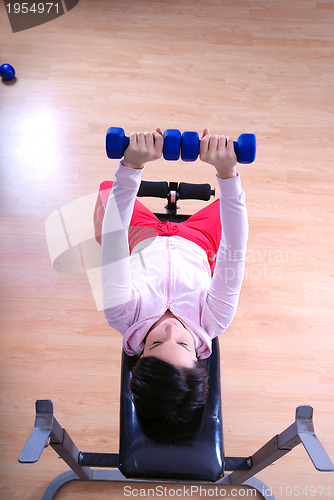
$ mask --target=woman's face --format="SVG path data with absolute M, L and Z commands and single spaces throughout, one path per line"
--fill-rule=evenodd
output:
M 192 336 L 182 324 L 182 323 L 175 318 L 168 318 L 159 323 L 159 321 L 152 327 L 147 336 L 143 356 L 154 356 L 162 360 L 179 367 L 192 368 L 197 359 L 194 340 Z

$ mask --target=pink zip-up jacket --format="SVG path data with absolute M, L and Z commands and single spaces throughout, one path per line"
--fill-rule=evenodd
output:
M 128 237 L 128 230 L 137 193 L 140 185 L 143 169 L 135 170 L 120 164 L 115 174 L 115 179 L 108 201 L 102 227 L 101 262 L 103 305 L 106 318 L 110 326 L 122 334 L 124 351 L 129 355 L 138 355 L 143 351 L 144 345 L 143 341 L 151 326 L 169 309 L 193 336 L 198 358 L 207 358 L 211 353 L 211 340 L 227 329 L 235 315 L 244 274 L 246 250 L 248 235 L 248 224 L 244 192 L 241 186 L 240 175 L 229 179 L 219 179 L 220 213 L 222 228 L 222 234 L 214 273 L 212 277 L 206 253 L 200 246 L 184 238 L 177 236 L 159 236 L 140 242 L 129 254 Z

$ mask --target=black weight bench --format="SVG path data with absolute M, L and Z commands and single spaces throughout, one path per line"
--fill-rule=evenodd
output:
M 308 406 L 297 407 L 295 422 L 280 434 L 275 436 L 250 457 L 224 457 L 221 399 L 219 343 L 214 339 L 212 356 L 205 360 L 209 375 L 210 388 L 199 431 L 192 442 L 179 445 L 164 445 L 155 443 L 148 439 L 141 430 L 129 392 L 129 381 L 133 359 L 123 353 L 122 359 L 119 453 L 86 453 L 79 451 L 65 430 L 59 424 L 53 414 L 53 403 L 49 400 L 37 400 L 36 405 L 36 417 L 34 429 L 19 458 L 20 463 L 32 463 L 38 461 L 45 446 L 49 444 L 71 469 L 59 475 L 50 483 L 43 496 L 43 500 L 53 500 L 61 487 L 72 481 L 104 481 L 157 483 L 161 481 L 171 483 L 190 483 L 194 485 L 202 485 L 213 484 L 223 486 L 241 485 L 255 489 L 265 500 L 274 499 L 271 489 L 253 476 L 289 452 L 298 444 L 303 443 L 316 468 L 322 471 L 334 471 L 334 466 L 314 433 L 312 418 L 313 409 Z M 232 472 L 226 475 L 227 470 Z

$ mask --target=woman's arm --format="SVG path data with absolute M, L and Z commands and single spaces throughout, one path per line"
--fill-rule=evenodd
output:
M 104 310 L 120 305 L 129 301 L 132 295 L 130 265 L 130 259 L 128 241 L 128 229 L 132 215 L 134 204 L 141 180 L 141 170 L 135 170 L 126 167 L 121 163 L 116 171 L 113 186 L 109 196 L 103 221 L 101 240 L 101 267 L 102 289 L 103 304 Z
M 222 231 L 221 239 L 217 257 L 215 270 L 207 296 L 205 316 L 210 324 L 219 323 L 218 330 L 222 331 L 226 329 L 232 321 L 236 311 L 244 274 L 246 251 L 248 236 L 248 223 L 244 192 L 241 186 L 240 177 L 236 169 L 237 158 L 234 152 L 232 139 L 224 136 L 209 136 L 210 132 L 206 128 L 201 141 L 201 159 L 215 166 L 217 173 L 217 178 L 219 186 L 220 206 L 220 212 Z M 215 334 L 221 333 L 214 328 Z
M 115 174 L 115 178 L 106 208 L 102 226 L 101 259 L 102 290 L 104 310 L 125 304 L 131 300 L 132 292 L 128 238 L 128 230 L 137 193 L 140 185 L 142 172 L 144 163 L 155 160 L 162 155 L 163 138 L 160 129 L 151 133 L 132 133 L 129 146 L 125 151 L 123 159 Z
M 220 213 L 222 228 L 222 233 L 215 268 L 207 298 L 207 302 L 219 323 L 222 330 L 224 330 L 229 326 L 233 319 L 236 311 L 244 275 L 246 252 L 248 236 L 248 221 L 245 200 L 245 194 L 241 186 L 240 176 L 238 174 L 236 177 L 223 180 L 218 179 L 220 194 Z

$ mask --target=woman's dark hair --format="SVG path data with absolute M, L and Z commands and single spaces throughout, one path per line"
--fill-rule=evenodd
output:
M 145 434 L 154 441 L 162 443 L 172 443 L 186 441 L 192 438 L 199 426 L 208 391 L 208 375 L 202 361 L 194 362 L 194 368 L 187 368 L 177 367 L 155 357 L 141 357 L 133 368 L 130 386 L 138 420 Z

